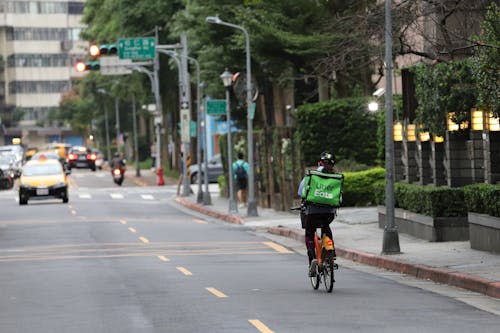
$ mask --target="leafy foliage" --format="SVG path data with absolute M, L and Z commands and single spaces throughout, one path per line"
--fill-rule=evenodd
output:
M 451 119 L 456 123 L 467 122 L 470 118 L 470 110 L 477 105 L 477 91 L 472 74 L 472 67 L 469 58 L 461 61 L 454 61 L 446 63 L 439 63 L 435 65 L 428 65 L 422 64 L 417 66 L 412 69 L 415 73 L 415 91 L 418 104 L 416 122 L 422 125 L 424 131 L 428 130 L 431 135 L 444 135 L 446 128 L 446 122 L 448 113 L 453 112 L 455 116 Z
M 500 217 L 500 185 L 485 184 L 481 184 L 476 184 L 468 185 L 463 187 L 464 195 L 468 210 L 473 212 L 491 215 L 492 216 Z
M 377 158 L 377 120 L 375 115 L 366 111 L 367 100 L 363 98 L 347 98 L 332 101 L 303 105 L 297 109 L 297 128 L 299 143 L 304 154 L 305 164 L 310 165 L 315 165 L 320 154 L 325 150 L 333 150 L 338 160 L 349 159 L 372 166 Z
M 474 75 L 478 88 L 478 93 L 479 107 L 483 109 L 492 111 L 495 117 L 500 117 L 500 79 L 499 75 L 500 61 L 500 8 L 496 3 L 492 2 L 488 9 L 485 20 L 481 23 L 482 31 L 482 35 L 480 36 L 479 45 L 475 49 L 475 54 L 473 58 Z

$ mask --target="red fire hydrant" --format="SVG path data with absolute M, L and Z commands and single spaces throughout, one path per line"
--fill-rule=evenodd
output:
M 163 170 L 161 166 L 157 168 L 158 184 L 158 186 L 161 186 L 165 184 L 164 181 L 163 174 Z

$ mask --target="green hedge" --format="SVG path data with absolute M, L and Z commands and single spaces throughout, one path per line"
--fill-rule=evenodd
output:
M 357 172 L 348 172 L 344 173 L 343 201 L 342 206 L 360 206 L 375 205 L 376 203 L 375 190 L 375 186 L 378 182 L 384 184 L 385 180 L 385 170 L 382 168 L 373 168 L 373 169 Z
M 419 185 L 403 183 L 395 183 L 394 188 L 395 207 L 407 210 L 419 214 L 435 217 L 460 217 L 467 216 L 467 207 L 465 203 L 464 192 L 461 188 L 438 187 L 431 185 Z M 376 200 L 378 204 L 385 205 L 385 189 L 383 184 L 377 184 L 376 193 Z
M 463 187 L 463 190 L 467 207 L 469 211 L 493 216 L 500 217 L 500 185 L 495 185 L 480 183 L 476 184 L 468 185 Z

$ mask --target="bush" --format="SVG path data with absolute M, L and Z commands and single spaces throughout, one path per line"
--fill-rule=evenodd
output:
M 395 207 L 407 210 L 419 214 L 435 217 L 460 217 L 467 216 L 467 208 L 465 203 L 464 192 L 462 188 L 437 187 L 430 185 L 419 185 L 403 183 L 395 183 L 394 190 Z M 377 194 L 376 202 L 379 204 L 385 205 L 385 189 L 381 190 L 380 183 L 375 191 Z
M 373 164 L 377 157 L 377 118 L 375 114 L 367 112 L 367 98 L 347 98 L 311 104 L 304 104 L 297 109 L 297 133 L 300 149 L 304 154 L 304 165 L 315 165 L 318 157 L 323 150 L 333 150 L 338 160 L 351 159 L 363 164 Z
M 344 173 L 343 201 L 342 206 L 360 206 L 375 205 L 376 201 L 375 190 L 376 184 L 384 183 L 385 179 L 385 170 L 382 168 L 373 168 L 373 169 L 357 172 L 348 172 Z
M 466 204 L 469 211 L 493 216 L 500 217 L 500 185 L 495 185 L 480 183 L 482 184 L 477 184 L 468 185 L 463 187 L 464 195 Z

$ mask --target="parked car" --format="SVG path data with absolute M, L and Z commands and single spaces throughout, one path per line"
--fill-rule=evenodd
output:
M 217 182 L 219 176 L 223 174 L 223 168 L 220 154 L 216 154 L 212 158 L 208 160 L 208 182 L 213 183 Z M 198 178 L 199 174 L 198 164 L 192 164 L 189 168 L 190 173 L 189 175 L 191 183 L 194 184 L 198 182 Z M 201 173 L 202 177 L 204 177 L 205 171 L 205 167 L 203 162 L 202 164 Z M 205 180 L 202 178 L 202 182 Z
M 59 161 L 45 157 L 41 157 L 40 159 L 28 161 L 23 167 L 21 176 L 19 182 L 19 205 L 26 205 L 29 199 L 36 198 L 40 199 L 51 198 L 61 198 L 64 204 L 68 202 L 68 189 L 69 181 L 67 176 L 70 171 L 64 171 Z
M 14 155 L 15 159 L 16 162 L 22 164 L 24 161 L 24 149 L 22 146 L 18 145 L 7 145 L 5 146 L 0 146 L 0 155 Z
M 22 163 L 21 161 L 18 161 L 15 155 L 11 154 L 3 153 L 5 154 L 0 154 L 0 169 L 2 169 L 6 174 L 11 175 L 13 179 L 19 177 L 21 173 Z
M 83 146 L 74 146 L 69 150 L 68 157 L 70 168 L 76 167 L 77 168 L 89 168 L 93 171 L 96 171 L 96 161 L 97 157 L 95 153 L 93 153 L 91 149 Z
M 0 189 L 9 189 L 13 187 L 14 183 L 15 173 L 13 168 L 14 162 L 12 155 L 0 155 Z

